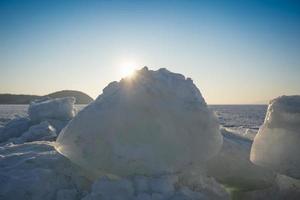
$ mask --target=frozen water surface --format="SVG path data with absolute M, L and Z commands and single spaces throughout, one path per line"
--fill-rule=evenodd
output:
M 277 200 L 288 199 L 300 200 L 300 190 L 299 169 L 297 160 L 299 128 L 299 111 L 295 106 L 299 105 L 295 99 L 284 98 L 271 104 L 264 124 L 259 132 L 260 136 L 256 138 L 253 152 L 262 151 L 261 157 L 252 156 L 253 164 L 249 159 L 253 140 L 259 128 L 263 123 L 268 106 L 260 105 L 210 105 L 210 109 L 215 112 L 221 125 L 220 131 L 224 138 L 222 147 L 206 164 L 204 168 L 199 171 L 189 169 L 182 173 L 158 175 L 154 176 L 136 175 L 120 177 L 86 177 L 87 172 L 56 151 L 54 142 L 34 141 L 52 138 L 69 122 L 59 119 L 48 119 L 40 123 L 33 123 L 27 116 L 28 105 L 0 105 L 0 134 L 6 124 L 11 123 L 6 128 L 5 134 L 9 137 L 17 136 L 0 145 L 0 199 L 10 199 L 14 200 L 22 199 L 67 200 L 115 199 L 168 200 L 239 199 L 249 200 L 258 199 L 273 199 Z M 285 150 L 280 158 L 264 157 L 273 151 Z M 117 88 L 117 84 L 113 81 L 106 93 L 113 95 Z M 75 105 L 78 111 L 86 105 Z M 187 95 L 184 91 L 179 91 L 178 95 Z M 277 163 L 281 163 L 284 159 L 284 164 L 278 167 Z M 280 140 L 276 139 L 278 135 L 283 135 Z M 270 141 L 277 145 L 269 145 Z M 109 123 L 114 124 L 115 119 Z M 177 78 L 183 77 L 177 74 Z M 167 83 L 173 82 L 167 79 Z M 258 145 L 264 144 L 262 148 Z

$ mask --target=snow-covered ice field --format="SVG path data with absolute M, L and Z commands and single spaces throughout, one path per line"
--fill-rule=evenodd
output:
M 221 125 L 242 135 L 249 129 L 256 133 L 262 124 L 264 120 L 267 109 L 267 105 L 208 105 L 210 109 L 214 111 Z M 27 116 L 28 105 L 0 105 L 0 126 L 5 124 L 16 116 Z M 78 111 L 85 107 L 85 105 L 74 105 Z
M 263 123 L 267 109 L 267 105 L 209 105 L 209 106 L 215 113 L 216 114 L 220 124 L 224 127 L 235 131 L 241 133 L 239 134 L 244 134 L 248 129 L 254 132 L 257 132 L 259 128 Z

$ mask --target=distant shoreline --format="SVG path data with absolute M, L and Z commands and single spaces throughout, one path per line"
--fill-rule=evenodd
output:
M 32 95 L 20 94 L 22 95 L 16 94 L 0 94 L 0 105 L 25 105 L 30 104 L 30 102 L 36 99 L 45 98 L 57 98 L 70 97 L 74 97 L 76 100 L 76 104 L 88 104 L 93 101 L 93 98 L 92 98 L 88 95 L 80 91 L 70 90 L 61 90 L 63 91 L 59 91 L 41 96 L 37 95 Z

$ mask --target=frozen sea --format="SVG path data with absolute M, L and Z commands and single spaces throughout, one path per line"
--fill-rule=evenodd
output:
M 248 132 L 249 133 L 256 134 L 259 128 L 263 123 L 267 109 L 267 105 L 208 105 L 214 111 L 216 115 L 219 120 L 221 126 L 240 135 L 242 135 Z M 2 126 L 12 119 L 17 116 L 26 116 L 27 114 L 28 105 L 0 105 L 0 126 Z M 85 105 L 76 105 L 77 111 L 85 107 Z
M 263 124 L 267 109 L 267 105 L 209 105 L 209 106 L 215 113 L 219 121 L 220 125 L 227 129 L 240 135 L 242 135 L 246 133 L 255 134 L 256 134 L 260 126 Z

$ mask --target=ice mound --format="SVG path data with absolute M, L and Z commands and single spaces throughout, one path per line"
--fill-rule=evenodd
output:
M 77 115 L 61 132 L 57 140 L 57 150 L 91 173 L 96 177 L 103 174 L 124 175 L 141 174 L 148 175 L 178 172 L 192 166 L 202 167 L 207 160 L 218 152 L 222 144 L 222 138 L 216 118 L 208 108 L 200 92 L 190 78 L 186 79 L 183 75 L 170 72 L 164 68 L 156 71 L 148 70 L 146 67 L 136 72 L 135 76 L 131 78 L 125 78 L 118 82 L 113 82 L 103 89 L 103 93 L 97 99 L 82 110 Z
M 300 155 L 299 157 L 300 148 L 300 96 L 282 96 L 275 99 L 270 102 L 264 124 L 263 124 L 255 138 L 253 144 L 251 151 L 251 161 L 258 165 L 269 167 L 282 174 L 300 179 Z
M 96 200 L 98 199 L 105 200 L 115 199 L 130 200 L 196 200 L 229 199 L 229 194 L 225 191 L 224 187 L 219 184 L 211 178 L 203 177 L 199 180 L 198 184 L 194 185 L 193 190 L 189 186 L 185 186 L 180 177 L 173 175 L 166 175 L 159 177 L 134 176 L 126 178 L 117 179 L 113 180 L 106 177 L 103 177 L 93 183 L 92 188 L 90 193 L 85 196 L 82 200 Z
M 23 199 L 38 200 L 42 199 L 45 200 L 53 200 L 57 199 L 72 200 L 79 199 L 84 196 L 83 191 L 89 187 L 89 182 L 81 173 L 80 169 L 72 164 L 70 161 L 56 151 L 50 142 L 34 142 L 32 143 L 27 143 L 15 145 L 9 144 L 0 147 L 0 199 L 15 200 Z
M 32 121 L 40 122 L 49 119 L 64 120 L 68 120 L 72 119 L 75 115 L 75 111 L 74 107 L 75 99 L 74 97 L 67 97 L 63 98 L 49 99 L 50 98 L 38 100 L 31 102 L 28 111 L 29 116 Z

